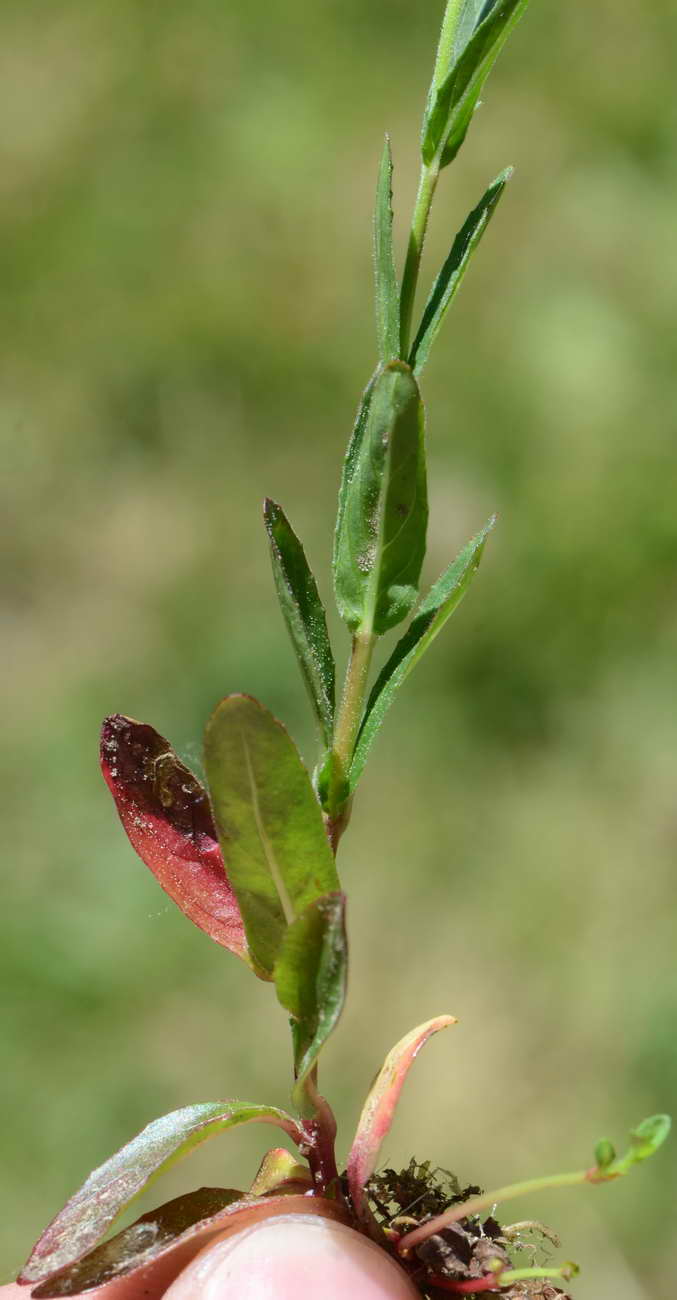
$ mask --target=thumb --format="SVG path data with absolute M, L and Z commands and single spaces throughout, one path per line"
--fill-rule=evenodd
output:
M 165 1294 L 167 1300 L 420 1300 L 420 1294 L 399 1265 L 379 1247 L 350 1228 L 332 1220 L 299 1213 L 279 1215 L 216 1241 L 202 1251 L 178 1277 Z
M 341 1223 L 312 1213 L 290 1212 L 259 1221 L 236 1232 L 232 1229 L 209 1243 L 172 1281 L 161 1261 L 140 1272 L 110 1282 L 86 1293 L 88 1300 L 198 1300 L 420 1300 L 420 1294 L 398 1263 L 373 1242 Z M 12 1284 L 0 1287 L 0 1300 L 29 1300 L 31 1287 Z

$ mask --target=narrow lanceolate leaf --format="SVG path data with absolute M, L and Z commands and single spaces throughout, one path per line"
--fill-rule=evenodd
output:
M 433 1034 L 457 1022 L 453 1016 L 445 1015 L 426 1022 L 404 1037 L 390 1052 L 370 1091 L 363 1109 L 348 1160 L 347 1173 L 351 1201 L 358 1218 L 374 1233 L 375 1226 L 368 1202 L 366 1186 L 376 1167 L 381 1146 L 391 1127 L 396 1107 L 408 1072 L 417 1054 Z
M 399 293 L 393 253 L 392 171 L 393 167 L 389 137 L 387 135 L 379 169 L 374 222 L 374 260 L 377 333 L 380 360 L 384 363 L 397 359 L 399 352 L 400 326 Z
M 190 1258 L 205 1245 L 209 1237 L 227 1226 L 229 1212 L 241 1208 L 244 1194 L 236 1190 L 204 1187 L 183 1195 L 147 1213 L 76 1262 L 33 1289 L 32 1294 L 37 1300 L 53 1300 L 57 1297 L 72 1296 L 87 1292 L 108 1282 L 154 1266 L 153 1277 L 154 1289 L 161 1294 L 157 1266 L 163 1260 L 162 1281 L 167 1286 L 179 1264 L 172 1259 L 180 1252 L 180 1263 L 183 1268 Z
M 275 981 L 279 1001 L 291 1014 L 297 1093 L 301 1096 L 302 1085 L 315 1064 L 324 1044 L 338 1022 L 345 1000 L 347 973 L 347 941 L 345 927 L 345 897 L 338 892 L 315 900 L 286 931 L 275 969 Z
M 437 154 L 441 166 L 445 166 L 453 160 L 462 144 L 478 103 L 481 91 L 495 61 L 514 27 L 526 9 L 529 0 L 499 0 L 491 6 L 487 5 L 481 12 L 482 18 L 429 103 L 424 123 L 422 150 L 424 163 L 430 164 Z
M 113 715 L 104 720 L 101 737 L 101 768 L 132 846 L 166 892 L 192 922 L 222 946 L 249 962 L 242 916 L 226 872 L 206 791 L 177 757 L 166 739 L 150 726 L 120 715 Z
M 330 747 L 333 733 L 335 697 L 335 666 L 327 629 L 325 612 L 302 546 L 279 505 L 267 498 L 264 505 L 264 520 L 269 539 L 274 578 L 280 604 L 324 741 Z
M 286 930 L 315 898 L 339 889 L 334 860 L 325 832 L 321 811 L 302 760 L 286 730 L 259 702 L 245 695 L 232 695 L 222 701 L 207 726 L 205 738 L 205 763 L 213 812 L 224 856 L 229 863 L 229 876 L 242 910 L 249 948 L 257 967 L 271 978 Z
M 454 241 L 449 255 L 432 288 L 410 356 L 409 363 L 419 377 L 451 303 L 459 289 L 470 261 L 483 236 L 512 172 L 511 167 L 501 173 L 489 187 L 478 205 L 469 215 Z
M 302 1134 L 293 1118 L 277 1108 L 222 1101 L 185 1107 L 154 1121 L 109 1160 L 92 1172 L 82 1187 L 55 1218 L 39 1239 L 19 1278 L 22 1283 L 39 1282 L 79 1260 L 101 1240 L 123 1210 L 160 1174 L 202 1142 L 226 1130 L 245 1123 L 263 1122 L 278 1125 L 296 1142 L 302 1141 Z
M 423 406 L 412 369 L 399 360 L 384 367 L 375 376 L 360 441 L 351 461 L 349 480 L 344 490 L 336 541 L 334 568 L 335 592 L 340 613 L 353 633 L 381 635 L 406 617 L 415 601 L 426 539 L 427 507 Z
M 365 766 L 368 751 L 398 690 L 463 598 L 479 566 L 488 534 L 494 526 L 495 517 L 491 517 L 483 530 L 466 545 L 449 568 L 432 587 L 406 632 L 397 645 L 378 677 L 370 694 L 355 749 L 349 776 L 350 793 L 354 790 Z

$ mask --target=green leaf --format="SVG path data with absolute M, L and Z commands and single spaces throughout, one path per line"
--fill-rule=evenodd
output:
M 338 1022 L 345 1000 L 347 973 L 347 941 L 345 929 L 345 897 L 338 892 L 315 900 L 286 931 L 275 968 L 276 991 L 281 1004 L 291 1013 L 297 1098 L 302 1100 L 302 1085 L 313 1067 L 324 1044 Z
M 422 147 L 423 160 L 428 166 L 438 154 L 442 168 L 451 162 L 462 145 L 485 82 L 504 44 L 527 7 L 529 0 L 498 0 L 494 5 L 482 11 L 484 15 L 434 95 L 427 109 L 424 124 Z
M 279 601 L 325 744 L 330 747 L 333 733 L 335 698 L 335 666 L 327 629 L 325 612 L 303 548 L 280 506 L 267 498 L 264 504 L 264 520 L 269 539 L 273 571 Z
M 470 261 L 483 236 L 497 205 L 512 174 L 512 168 L 506 168 L 491 184 L 480 202 L 469 215 L 454 241 L 449 255 L 432 288 L 409 359 L 417 378 L 422 371 L 449 307 L 461 284 Z
M 205 740 L 205 764 L 215 821 L 221 846 L 229 865 L 229 877 L 241 909 L 251 955 L 261 971 L 271 978 L 285 931 L 315 898 L 338 889 L 337 871 L 324 828 L 321 811 L 300 756 L 286 730 L 259 702 L 245 695 L 232 695 L 222 701 L 207 726 Z
M 384 363 L 397 359 L 399 353 L 400 324 L 399 291 L 393 255 L 392 175 L 393 167 L 389 137 L 386 135 L 384 149 L 379 169 L 374 222 L 374 257 L 377 334 L 380 360 Z
M 466 545 L 449 568 L 436 582 L 422 603 L 408 630 L 399 641 L 372 688 L 357 741 L 349 776 L 350 792 L 354 790 L 365 766 L 368 751 L 398 690 L 463 598 L 479 566 L 486 540 L 495 522 L 495 515 L 488 522 L 482 531 Z
M 456 1023 L 454 1016 L 442 1015 L 419 1026 L 398 1042 L 388 1055 L 370 1090 L 362 1112 L 347 1163 L 347 1175 L 351 1201 L 357 1216 L 374 1236 L 376 1226 L 369 1204 L 367 1184 L 376 1167 L 381 1146 L 390 1130 L 399 1098 L 406 1078 L 416 1056 L 432 1035 Z
M 247 1195 L 252 1198 L 269 1197 L 271 1193 L 276 1192 L 283 1194 L 298 1192 L 302 1194 L 313 1189 L 313 1180 L 308 1166 L 299 1164 L 293 1155 L 285 1148 L 278 1147 L 268 1151 L 263 1158 L 261 1164 Z
M 632 1166 L 649 1158 L 663 1145 L 671 1130 L 671 1117 L 666 1114 L 658 1114 L 645 1119 L 630 1133 L 630 1146 L 626 1154 L 615 1161 L 606 1172 L 614 1176 L 621 1176 L 628 1172 Z
M 36 1283 L 71 1265 L 88 1253 L 108 1231 L 119 1215 L 157 1177 L 202 1142 L 228 1129 L 247 1123 L 263 1122 L 278 1125 L 297 1143 L 303 1140 L 301 1130 L 292 1117 L 277 1108 L 222 1101 L 185 1107 L 154 1121 L 111 1158 L 91 1173 L 86 1181 L 42 1234 L 19 1278 L 20 1283 Z
M 381 635 L 406 617 L 416 599 L 419 575 L 424 555 L 428 511 L 426 482 L 423 407 L 413 371 L 399 360 L 378 371 L 372 384 L 363 427 L 351 456 L 349 478 L 344 471 L 334 562 L 335 593 L 340 613 L 353 633 Z
M 612 1165 L 616 1158 L 616 1152 L 614 1146 L 608 1139 L 602 1139 L 595 1145 L 595 1154 L 596 1168 L 601 1171 L 605 1171 Z
M 338 554 L 339 540 L 343 534 L 346 504 L 350 494 L 364 437 L 373 389 L 380 372 L 380 366 L 368 383 L 361 397 L 353 429 L 345 455 L 339 492 L 337 515 L 334 538 L 333 561 L 333 571 L 335 580 L 338 564 Z
M 453 51 L 454 60 L 457 61 L 478 26 L 498 4 L 500 0 L 463 0 L 458 17 L 454 34 Z

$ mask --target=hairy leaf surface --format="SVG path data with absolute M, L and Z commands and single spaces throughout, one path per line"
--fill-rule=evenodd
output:
M 393 166 L 389 139 L 386 135 L 384 149 L 379 169 L 374 222 L 374 257 L 377 334 L 380 360 L 385 363 L 395 360 L 399 355 L 400 325 L 399 290 L 394 262 L 393 244 L 392 180 Z
M 422 371 L 449 307 L 459 289 L 468 266 L 484 234 L 513 170 L 509 168 L 501 173 L 489 187 L 478 205 L 469 215 L 454 241 L 449 255 L 432 288 L 411 353 L 409 362 L 418 378 Z
M 335 665 L 328 634 L 325 612 L 303 548 L 280 506 L 267 498 L 264 505 L 264 520 L 269 539 L 273 571 L 279 601 L 325 744 L 330 747 L 333 733 L 335 698 Z

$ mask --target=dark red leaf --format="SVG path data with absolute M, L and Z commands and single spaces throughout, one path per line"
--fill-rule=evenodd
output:
M 227 877 L 206 791 L 178 758 L 165 738 L 151 727 L 119 714 L 104 720 L 101 738 L 101 767 L 131 844 L 166 892 L 194 924 L 219 943 L 251 965 L 245 938 L 244 926 L 236 898 Z

